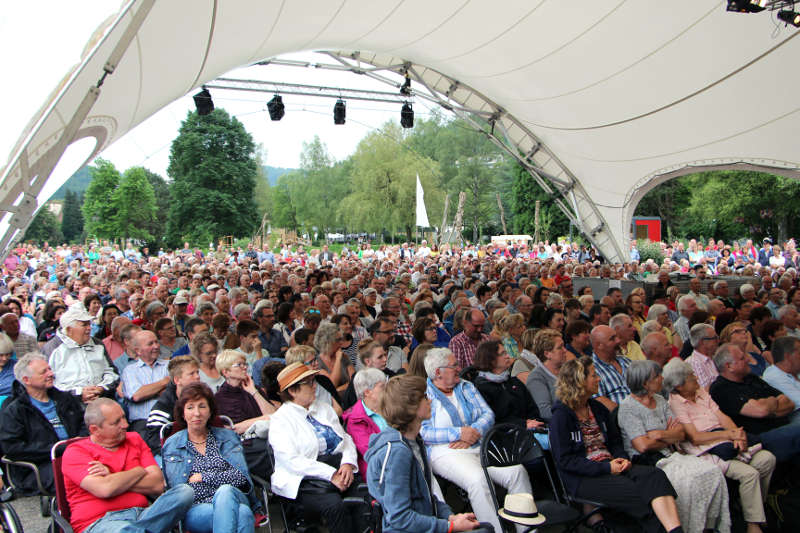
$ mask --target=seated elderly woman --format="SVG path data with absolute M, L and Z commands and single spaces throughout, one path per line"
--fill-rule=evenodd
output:
M 683 532 L 675 500 L 675 491 L 663 471 L 654 467 L 632 464 L 623 448 L 621 436 L 605 405 L 592 397 L 598 393 L 600 379 L 596 372 L 591 358 L 586 356 L 564 362 L 558 377 L 556 392 L 559 401 L 555 403 L 550 424 L 550 441 L 553 458 L 566 488 L 572 495 L 601 503 L 635 517 L 646 532 Z M 605 531 L 602 521 L 592 524 L 595 530 Z
M 673 453 L 672 446 L 683 441 L 685 437 L 683 425 L 674 418 L 667 401 L 660 395 L 663 380 L 661 366 L 653 361 L 633 361 L 626 372 L 626 380 L 632 393 L 619 405 L 618 420 L 625 449 L 633 462 L 655 466 L 663 470 L 678 494 L 677 501 L 679 516 L 687 531 L 701 531 L 705 529 L 730 530 L 727 485 L 721 471 L 712 464 L 692 456 Z
M 365 457 L 371 466 L 366 476 L 370 494 L 377 499 L 383 510 L 383 530 L 412 533 L 422 532 L 469 531 L 479 526 L 474 514 L 468 513 L 455 515 L 436 493 L 426 450 L 419 434 L 422 422 L 431 416 L 431 402 L 426 396 L 426 381 L 419 376 L 408 375 L 397 377 L 387 384 L 381 407 L 387 414 L 387 423 L 391 426 L 370 438 L 370 446 Z
M 521 336 L 520 341 L 521 350 L 518 357 L 514 362 L 511 368 L 511 375 L 518 378 L 522 383 L 526 383 L 530 373 L 534 368 L 541 364 L 541 360 L 534 354 L 534 341 L 537 330 L 530 328 L 524 331 Z
M 252 379 L 248 374 L 248 367 L 244 353 L 234 350 L 225 350 L 216 357 L 216 367 L 225 380 L 216 393 L 215 398 L 219 414 L 229 416 L 234 423 L 234 429 L 238 434 L 242 434 L 249 429 L 251 425 L 261 420 L 269 420 L 270 415 L 275 412 L 275 408 L 259 393 Z
M 432 418 L 422 421 L 421 435 L 429 449 L 433 472 L 447 479 L 467 491 L 471 505 L 479 521 L 489 523 L 498 531 L 502 531 L 491 497 L 488 485 L 480 464 L 480 447 L 482 437 L 494 423 L 494 414 L 474 385 L 460 379 L 456 358 L 449 349 L 435 348 L 429 351 L 425 359 L 425 366 L 428 377 L 427 395 L 432 401 Z M 489 467 L 489 475 L 494 482 L 503 486 L 511 493 L 530 493 L 531 487 L 525 468 L 520 464 L 510 467 Z
M 355 479 L 357 451 L 352 439 L 343 429 L 335 412 L 327 403 L 315 401 L 317 384 L 314 376 L 319 372 L 299 363 L 291 363 L 278 376 L 283 404 L 272 417 L 269 438 L 275 457 L 275 468 L 271 478 L 272 491 L 279 496 L 298 500 L 307 513 L 320 514 L 324 517 L 331 533 L 350 533 L 359 529 L 355 526 L 360 510 L 350 509 L 344 505 L 343 498 L 353 494 L 356 486 Z
M 325 323 L 320 325 L 314 336 L 314 346 L 318 351 L 318 361 L 320 372 L 332 381 L 337 390 L 341 391 L 345 390 L 355 370 L 351 363 L 349 357 L 341 350 L 350 344 L 350 341 L 345 339 L 337 324 Z
M 764 504 L 776 462 L 775 455 L 757 445 L 750 448 L 746 433 L 722 412 L 706 390 L 700 387 L 690 364 L 674 358 L 666 364 L 663 370 L 663 386 L 669 397 L 669 405 L 677 421 L 682 424 L 687 440 L 678 444 L 682 452 L 698 457 L 718 466 L 727 478 L 739 480 L 739 494 L 748 533 L 758 533 L 762 530 L 759 525 L 766 521 Z
M 670 318 L 668 306 L 661 304 L 654 304 L 649 309 L 647 316 L 647 321 L 657 321 L 661 327 L 661 331 L 667 338 L 669 342 L 679 350 L 682 348 L 683 342 L 677 332 Z
M 254 528 L 254 515 L 252 509 L 258 509 L 260 504 L 254 494 L 252 482 L 238 435 L 227 429 L 211 426 L 217 415 L 213 392 L 205 383 L 195 383 L 184 387 L 177 402 L 174 415 L 176 432 L 165 441 L 162 450 L 165 480 L 168 486 L 173 487 L 186 482 L 194 489 L 194 504 L 187 513 L 184 521 L 185 529 L 199 533 L 252 533 Z
M 546 425 L 540 417 L 539 410 L 530 393 L 523 383 L 515 377 L 510 377 L 510 370 L 513 360 L 506 351 L 504 342 L 490 340 L 482 343 L 478 346 L 473 362 L 475 369 L 479 371 L 474 384 L 494 413 L 496 424 L 509 423 L 528 429 L 541 432 L 535 434 L 536 438 L 545 449 L 549 449 L 548 437 L 543 432 Z
M 723 328 L 719 336 L 719 345 L 730 343 L 740 348 L 746 356 L 752 374 L 762 376 L 768 365 L 768 362 L 754 343 L 745 323 L 738 321 L 730 323 Z
M 375 368 L 364 368 L 356 373 L 353 378 L 354 389 L 358 399 L 350 408 L 343 413 L 343 418 L 348 434 L 352 437 L 358 452 L 359 465 L 359 471 L 365 478 L 366 466 L 364 455 L 369 445 L 370 436 L 389 427 L 381 414 L 380 405 L 384 387 L 388 379 L 386 374 Z
M 561 333 L 552 329 L 541 329 L 534 335 L 533 352 L 541 362 L 529 375 L 526 386 L 538 408 L 540 419 L 547 421 L 552 417 L 552 407 L 556 400 L 556 381 L 561 368 L 568 359 L 573 359 L 574 355 L 567 350 Z

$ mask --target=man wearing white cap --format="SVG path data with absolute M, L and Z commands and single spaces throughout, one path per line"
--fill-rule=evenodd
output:
M 101 396 L 113 398 L 119 379 L 110 358 L 106 355 L 104 346 L 94 343 L 90 335 L 91 317 L 82 304 L 74 304 L 59 319 L 60 327 L 56 334 L 63 342 L 50 355 L 49 363 L 56 375 L 55 388 L 81 397 L 82 402 L 87 403 Z

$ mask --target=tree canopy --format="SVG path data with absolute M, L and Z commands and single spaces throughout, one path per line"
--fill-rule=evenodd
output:
M 224 109 L 218 108 L 208 115 L 200 116 L 194 111 L 189 112 L 172 144 L 167 174 L 173 179 L 170 191 L 170 206 L 166 230 L 168 243 L 175 245 L 186 240 L 193 242 L 212 242 L 223 236 L 230 235 L 236 237 L 249 236 L 259 222 L 254 196 L 254 192 L 258 170 L 254 152 L 255 148 L 252 137 L 235 117 L 231 117 Z

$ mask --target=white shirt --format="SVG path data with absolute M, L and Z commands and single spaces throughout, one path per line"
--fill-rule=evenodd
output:
M 342 440 L 334 452 L 342 454 L 341 464 L 351 464 L 357 473 L 357 452 L 352 438 L 344 431 L 335 412 L 330 404 L 315 401 L 308 410 L 292 402 L 285 402 L 270 418 L 269 442 L 273 449 L 275 460 L 275 468 L 271 478 L 271 485 L 273 493 L 295 500 L 302 479 L 307 476 L 330 480 L 336 471 L 333 467 L 318 461 L 319 446 L 316 433 L 307 418 L 310 413 L 320 423 L 330 426 Z

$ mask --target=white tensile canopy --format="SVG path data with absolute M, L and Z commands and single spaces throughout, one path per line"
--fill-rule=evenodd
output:
M 725 12 L 725 2 L 710 0 L 659 2 L 628 0 L 507 0 L 494 3 L 482 0 L 168 0 L 133 0 L 86 17 L 107 18 L 93 35 L 74 35 L 74 28 L 66 27 L 59 34 L 31 35 L 33 39 L 51 40 L 55 50 L 76 39 L 88 43 L 80 65 L 14 62 L 21 69 L 42 69 L 66 75 L 46 99 L 20 111 L 25 121 L 4 121 L 4 129 L 14 133 L 0 148 L 8 157 L 0 179 L 0 251 L 19 239 L 37 210 L 73 172 L 159 109 L 236 67 L 296 51 L 329 51 L 332 58 L 354 68 L 386 67 L 397 72 L 399 66 L 448 105 L 483 112 L 501 143 L 513 148 L 581 230 L 610 261 L 627 261 L 631 219 L 636 204 L 650 188 L 675 176 L 709 168 L 750 168 L 799 178 L 797 139 L 798 105 L 794 97 L 800 74 L 796 66 L 800 51 L 799 29 L 776 24 L 774 13 L 740 14 Z M 23 79 L 5 86 L 4 106 L 18 106 L 30 99 Z M 26 49 L 22 42 L 13 53 L 24 60 Z M 13 22 L 36 28 L 36 19 Z M 110 72 L 96 89 L 105 69 Z

